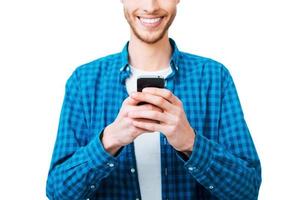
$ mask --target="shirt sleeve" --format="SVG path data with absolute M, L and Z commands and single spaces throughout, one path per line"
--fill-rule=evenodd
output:
M 78 81 L 76 70 L 67 81 L 65 92 L 65 95 L 60 117 L 58 131 L 47 181 L 46 193 L 49 199 L 57 199 L 61 200 L 66 199 L 89 199 L 97 189 L 100 182 L 112 172 L 117 166 L 117 159 L 109 154 L 105 151 L 99 138 L 102 132 L 96 133 L 87 127 L 86 120 L 84 113 L 82 98 L 80 94 L 80 87 Z M 93 137 L 87 145 L 82 145 L 82 140 L 88 136 Z
M 184 160 L 186 169 L 196 180 L 216 197 L 223 200 L 233 200 L 237 199 L 248 200 L 253 200 L 258 198 L 258 194 L 261 181 L 261 168 L 259 159 L 253 142 L 244 118 L 237 92 L 232 78 L 228 71 L 226 83 L 222 97 L 218 133 L 219 141 L 215 142 L 206 138 L 203 133 L 206 130 L 195 130 L 196 135 L 192 155 L 188 158 L 184 158 L 182 154 L 178 154 L 180 158 Z

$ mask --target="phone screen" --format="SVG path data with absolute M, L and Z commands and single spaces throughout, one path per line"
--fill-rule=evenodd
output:
M 146 87 L 151 87 L 164 88 L 165 82 L 164 78 L 160 77 L 141 77 L 137 79 L 137 90 L 138 92 L 142 92 L 142 90 Z
M 164 88 L 165 84 L 165 82 L 164 78 L 160 77 L 156 77 L 158 76 L 154 77 L 141 77 L 137 79 L 137 90 L 138 92 L 142 92 L 143 89 L 147 87 L 151 87 Z M 147 103 L 146 102 L 139 102 L 138 105 L 142 105 Z

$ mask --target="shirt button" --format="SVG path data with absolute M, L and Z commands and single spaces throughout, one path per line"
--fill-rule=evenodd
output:
M 86 200 L 90 200 L 88 197 Z
M 90 187 L 91 189 L 95 189 L 95 185 L 91 185 Z
M 139 200 L 139 198 L 136 198 L 136 200 Z
M 110 167 L 114 167 L 114 164 L 112 163 L 108 163 L 109 168 Z
M 211 190 L 214 189 L 214 186 L 210 185 L 212 186 L 209 186 L 210 191 Z
M 130 171 L 132 172 L 130 173 L 135 173 L 135 169 L 133 168 L 132 167 Z
M 194 167 L 189 167 L 189 169 L 188 167 L 189 171 L 193 171 L 194 169 Z

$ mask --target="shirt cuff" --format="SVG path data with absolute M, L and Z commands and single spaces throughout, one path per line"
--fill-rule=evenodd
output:
M 194 176 L 199 177 L 199 175 L 205 173 L 211 165 L 211 164 L 213 160 L 213 150 L 214 146 L 212 142 L 211 142 L 206 138 L 202 135 L 199 134 L 194 130 L 196 134 L 195 140 L 192 153 L 189 157 L 187 156 L 181 152 L 177 152 L 178 157 L 184 162 L 184 167 Z
M 100 138 L 103 133 L 103 131 L 102 131 L 98 134 L 96 134 L 95 138 L 89 143 L 86 149 L 86 156 L 89 157 L 89 164 L 91 168 L 96 169 L 101 169 L 105 168 L 109 171 L 113 169 L 117 166 L 118 162 L 118 159 L 110 154 L 105 150 L 101 141 Z

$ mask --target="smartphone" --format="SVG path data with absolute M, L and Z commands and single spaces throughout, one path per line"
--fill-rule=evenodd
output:
M 165 86 L 165 82 L 164 78 L 157 76 L 149 76 L 145 77 L 141 77 L 137 79 L 137 90 L 138 92 L 142 92 L 143 89 L 147 87 L 151 87 L 164 88 Z M 140 105 L 146 104 L 144 103 L 146 102 L 141 102 L 137 104 Z
M 146 77 L 141 77 L 137 79 L 137 90 L 138 92 L 142 92 L 143 89 L 147 87 L 151 87 L 164 88 L 165 82 L 164 78 L 157 76 L 148 76 Z

